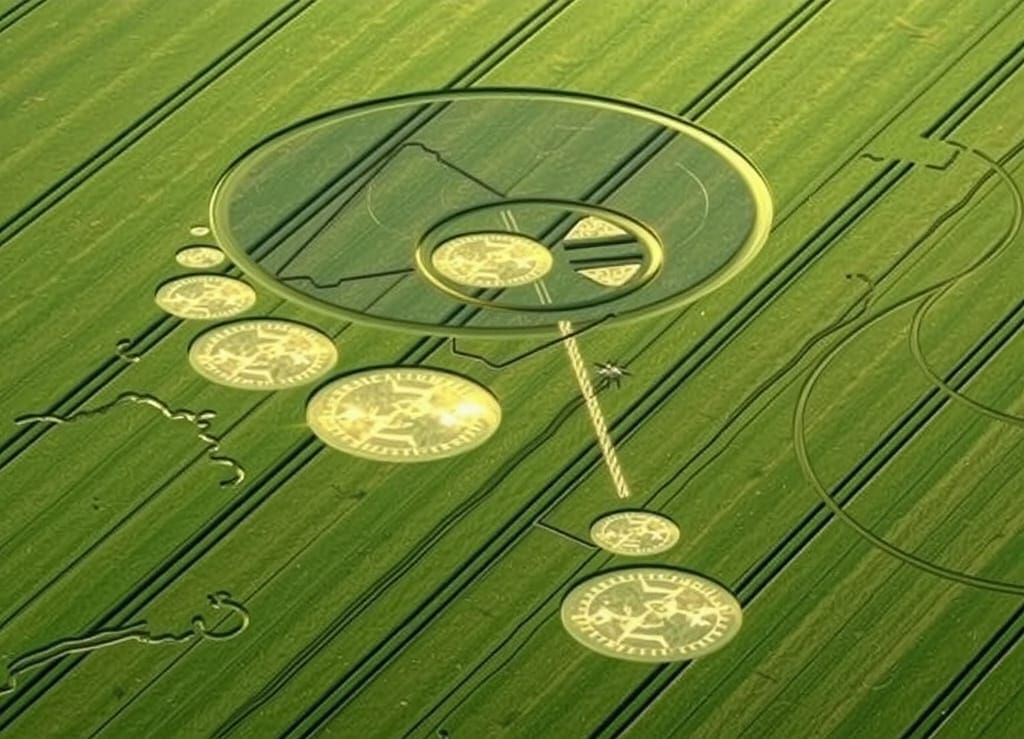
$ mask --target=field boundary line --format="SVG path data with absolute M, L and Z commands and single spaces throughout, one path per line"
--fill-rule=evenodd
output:
M 4 33 L 44 4 L 48 0 L 23 0 L 2 13 L 0 13 L 0 34 Z

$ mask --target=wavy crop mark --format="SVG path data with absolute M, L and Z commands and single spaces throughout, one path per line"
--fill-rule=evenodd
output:
M 229 531 L 259 508 L 290 474 L 304 468 L 324 448 L 308 437 L 294 447 L 272 466 L 250 492 L 201 528 L 151 574 L 135 586 L 100 619 L 100 623 L 122 617 L 128 618 L 196 561 L 207 553 L 212 546 L 214 533 Z M 547 0 L 453 78 L 447 88 L 461 88 L 470 86 L 497 67 L 570 7 L 576 0 Z M 66 413 L 73 411 L 111 382 L 126 366 L 115 357 L 103 363 L 55 405 L 67 407 Z M 19 715 L 25 712 L 65 674 L 81 662 L 81 657 L 47 668 L 46 674 L 38 677 L 32 695 L 17 705 L 12 704 L 0 707 L 0 731 Z M 276 247 L 275 236 L 286 236 L 303 225 L 315 214 L 324 193 L 337 185 L 337 180 L 326 186 L 324 191 L 304 203 L 261 239 L 261 245 L 270 250 Z M 181 319 L 163 316 L 148 327 L 137 340 L 149 350 L 154 347 L 184 323 Z M 0 448 L 0 468 L 29 448 L 39 437 L 19 434 L 7 440 Z M 425 126 L 428 121 L 409 120 L 393 131 L 390 137 L 412 135 L 405 128 L 409 125 Z M 422 345 L 417 341 L 409 356 Z M 351 174 L 347 170 L 339 179 Z M 387 145 L 387 137 L 380 145 Z
M 969 399 L 936 374 L 924 359 L 918 334 L 927 309 L 932 306 L 956 285 L 996 259 L 1013 243 L 1024 222 L 1024 198 L 1012 177 L 1000 163 L 977 149 L 969 150 L 989 164 L 1012 193 L 1014 214 L 1003 235 L 976 261 L 951 277 L 919 290 L 861 321 L 826 353 L 805 380 L 794 412 L 793 431 L 795 450 L 801 470 L 827 509 L 872 545 L 907 564 L 934 575 L 968 586 L 1015 595 L 1024 595 L 1024 585 L 975 576 L 930 562 L 892 544 L 861 524 L 834 499 L 816 472 L 810 459 L 806 440 L 806 410 L 815 384 L 837 355 L 869 329 L 894 313 L 920 302 L 912 321 L 911 346 L 919 365 L 936 386 L 949 397 L 997 420 L 1019 423 L 1017 417 L 1002 413 Z
M 222 486 L 242 484 L 246 476 L 245 471 L 239 463 L 232 458 L 220 455 L 221 439 L 206 432 L 216 415 L 215 411 L 209 410 L 196 412 L 185 409 L 173 410 L 166 404 L 155 396 L 128 391 L 121 394 L 111 402 L 90 410 L 77 411 L 68 415 L 50 414 L 36 414 L 22 416 L 14 420 L 17 425 L 44 423 L 63 425 L 77 422 L 91 417 L 104 415 L 120 405 L 140 405 L 155 409 L 164 417 L 173 421 L 185 421 L 195 427 L 197 438 L 206 445 L 206 456 L 211 463 L 231 468 L 232 476 L 220 482 Z
M 1014 215 L 999 241 L 976 261 L 959 272 L 942 281 L 931 286 L 908 298 L 909 302 L 922 300 L 913 316 L 909 338 L 911 351 L 917 364 L 933 384 L 950 397 L 977 412 L 1001 422 L 1024 427 L 1024 417 L 1004 412 L 974 400 L 950 386 L 931 366 L 922 347 L 920 333 L 929 312 L 960 283 L 1001 256 L 1012 243 L 1020 232 L 1024 217 L 1024 197 L 1019 186 L 1001 163 L 976 150 L 970 152 L 985 160 L 1010 191 L 1014 206 Z M 1024 143 L 1017 145 L 1005 159 L 1012 156 L 1024 147 Z M 955 144 L 962 149 L 967 149 L 961 145 Z
M 789 16 L 723 75 L 702 92 L 682 113 L 687 116 L 696 117 L 705 112 L 748 73 L 827 5 L 828 0 L 810 0 Z M 497 45 L 462 72 L 449 84 L 450 88 L 469 86 L 489 70 L 485 67 L 488 62 L 492 67 L 513 52 L 527 39 L 570 5 L 571 1 L 558 4 L 549 2 L 514 29 Z M 1014 4 L 979 33 L 942 67 L 937 69 L 922 86 L 866 135 L 865 142 L 884 129 L 982 41 L 1015 9 Z M 117 358 L 105 362 L 58 402 L 57 406 L 67 405 L 72 409 L 111 383 L 119 372 Z M 144 330 L 138 340 L 151 348 L 181 325 L 181 319 L 165 316 Z M 826 177 L 815 180 L 780 214 L 779 223 L 785 221 L 796 209 L 827 184 L 853 157 L 830 170 Z M 39 436 L 24 438 L 18 434 L 0 445 L 0 467 L 4 466 L 34 443 Z M 301 218 L 306 209 L 315 205 L 318 195 L 298 208 L 283 222 L 264 237 L 261 242 L 268 242 L 294 219 Z M 968 101 L 960 101 L 951 112 L 939 120 L 923 135 L 928 136 Z M 491 55 L 501 56 L 496 63 L 489 60 Z M 402 135 L 404 124 L 393 135 Z M 524 38 L 512 42 L 520 34 Z
M 251 603 L 282 575 L 291 571 L 294 564 L 329 534 L 333 534 L 338 524 L 352 512 L 358 502 L 366 495 L 366 491 L 360 490 L 350 493 L 339 490 L 339 495 L 344 502 L 339 511 L 329 518 L 325 524 L 287 559 L 266 575 L 258 585 L 247 593 L 244 600 Z M 137 701 L 143 699 L 144 694 L 163 677 L 170 672 L 183 660 L 198 643 L 193 643 L 188 646 L 138 690 L 112 713 L 89 735 L 89 739 L 103 734 L 107 727 L 114 723 L 121 714 Z M 220 626 L 231 614 L 227 614 L 219 619 L 215 626 Z M 174 715 L 168 716 L 168 720 L 174 721 Z M 273 629 L 272 624 L 266 627 Z M 183 707 L 179 704 L 178 711 Z
M 706 112 L 747 75 L 826 6 L 830 0 L 810 0 L 788 16 L 733 66 L 701 92 L 683 111 L 683 115 L 696 118 Z M 499 64 L 571 5 L 574 0 L 562 0 L 546 3 L 506 35 L 498 44 L 475 61 L 448 84 L 449 88 L 468 87 Z M 323 191 L 304 203 L 260 240 L 263 257 L 315 215 L 325 193 L 351 174 L 347 169 L 337 180 L 327 185 Z M 110 383 L 125 367 L 116 358 L 105 362 L 57 403 L 55 407 L 66 406 L 69 412 Z M 164 316 L 144 330 L 137 341 L 145 344 L 145 350 L 152 349 L 183 323 L 180 319 Z M 4 466 L 29 448 L 39 437 L 19 434 L 5 441 L 0 447 L 0 467 Z M 399 126 L 381 141 L 377 149 L 388 147 L 391 137 L 412 135 L 432 119 L 433 114 L 424 120 L 413 117 Z M 414 347 L 414 352 L 426 347 L 428 353 L 432 351 L 427 340 L 420 340 Z M 805 193 L 799 201 L 804 202 L 810 195 Z M 824 184 L 817 183 L 814 192 Z M 225 268 L 224 273 L 230 273 L 233 269 Z M 842 170 L 839 165 L 832 174 Z M 411 131 L 405 130 L 408 125 L 413 127 Z
M 222 631 L 210 630 L 202 613 L 192 617 L 190 630 L 179 633 L 154 634 L 144 620 L 118 629 L 102 630 L 79 636 L 62 639 L 51 644 L 24 654 L 6 664 L 0 665 L 0 697 L 14 692 L 19 684 L 18 675 L 44 666 L 67 655 L 84 654 L 117 645 L 134 641 L 145 645 L 180 644 L 195 640 L 226 641 L 234 638 L 247 629 L 250 622 L 250 616 L 245 607 L 226 592 L 220 591 L 206 596 L 213 609 L 228 609 L 237 620 L 235 627 Z

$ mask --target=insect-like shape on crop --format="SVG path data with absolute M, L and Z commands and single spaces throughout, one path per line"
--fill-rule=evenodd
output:
M 599 389 L 604 389 L 610 387 L 619 388 L 624 377 L 630 376 L 631 374 L 626 367 L 615 362 L 603 362 L 601 363 L 596 363 Z

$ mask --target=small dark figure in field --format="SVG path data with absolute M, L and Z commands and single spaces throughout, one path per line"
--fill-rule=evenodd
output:
M 610 387 L 620 388 L 623 378 L 631 374 L 625 367 L 613 362 L 606 362 L 602 363 L 596 363 L 599 389 L 604 389 Z

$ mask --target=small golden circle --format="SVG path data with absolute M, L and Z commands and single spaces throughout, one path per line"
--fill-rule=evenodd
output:
M 173 315 L 188 319 L 214 319 L 230 317 L 245 311 L 255 304 L 257 297 L 255 291 L 247 284 L 239 280 L 222 275 L 202 274 L 174 279 L 164 284 L 157 290 L 155 301 L 160 308 Z
M 211 231 L 210 228 L 204 225 L 195 225 L 189 229 L 189 233 L 194 236 L 204 236 L 209 235 Z
M 368 370 L 339 378 L 319 390 L 311 399 L 307 407 L 307 422 L 315 434 L 328 445 L 353 455 L 380 461 L 399 462 L 430 461 L 460 454 L 481 445 L 497 430 L 501 419 L 501 409 L 497 400 L 487 389 L 463 377 L 440 370 L 396 367 Z
M 176 253 L 175 257 L 178 264 L 187 268 L 208 268 L 217 266 L 224 262 L 225 256 L 221 250 L 215 247 L 202 245 L 183 247 Z
M 721 648 L 737 634 L 742 624 L 742 608 L 736 599 L 721 586 L 696 574 L 677 569 L 656 567 L 637 567 L 598 574 L 579 584 L 568 593 L 561 606 L 561 619 L 567 632 L 586 647 L 598 653 L 623 660 L 660 663 L 688 660 L 704 656 Z
M 590 531 L 591 538 L 599 547 L 615 554 L 630 556 L 642 556 L 660 553 L 672 548 L 678 541 L 680 536 L 679 529 L 673 521 L 661 515 L 641 510 L 615 512 L 603 517 L 594 523 Z
M 463 235 L 446 240 L 430 255 L 433 265 L 441 275 L 459 284 L 476 287 L 509 287 L 529 284 L 545 276 L 552 269 L 553 261 L 550 250 L 535 240 L 516 234 L 497 232 L 484 232 Z
M 338 357 L 336 348 L 329 337 L 310 327 L 289 321 L 270 319 L 251 319 L 217 326 L 199 335 L 189 348 L 189 360 L 195 370 L 204 377 L 220 384 L 239 389 L 268 390 L 281 390 L 310 383 L 321 377 L 335 365 Z

